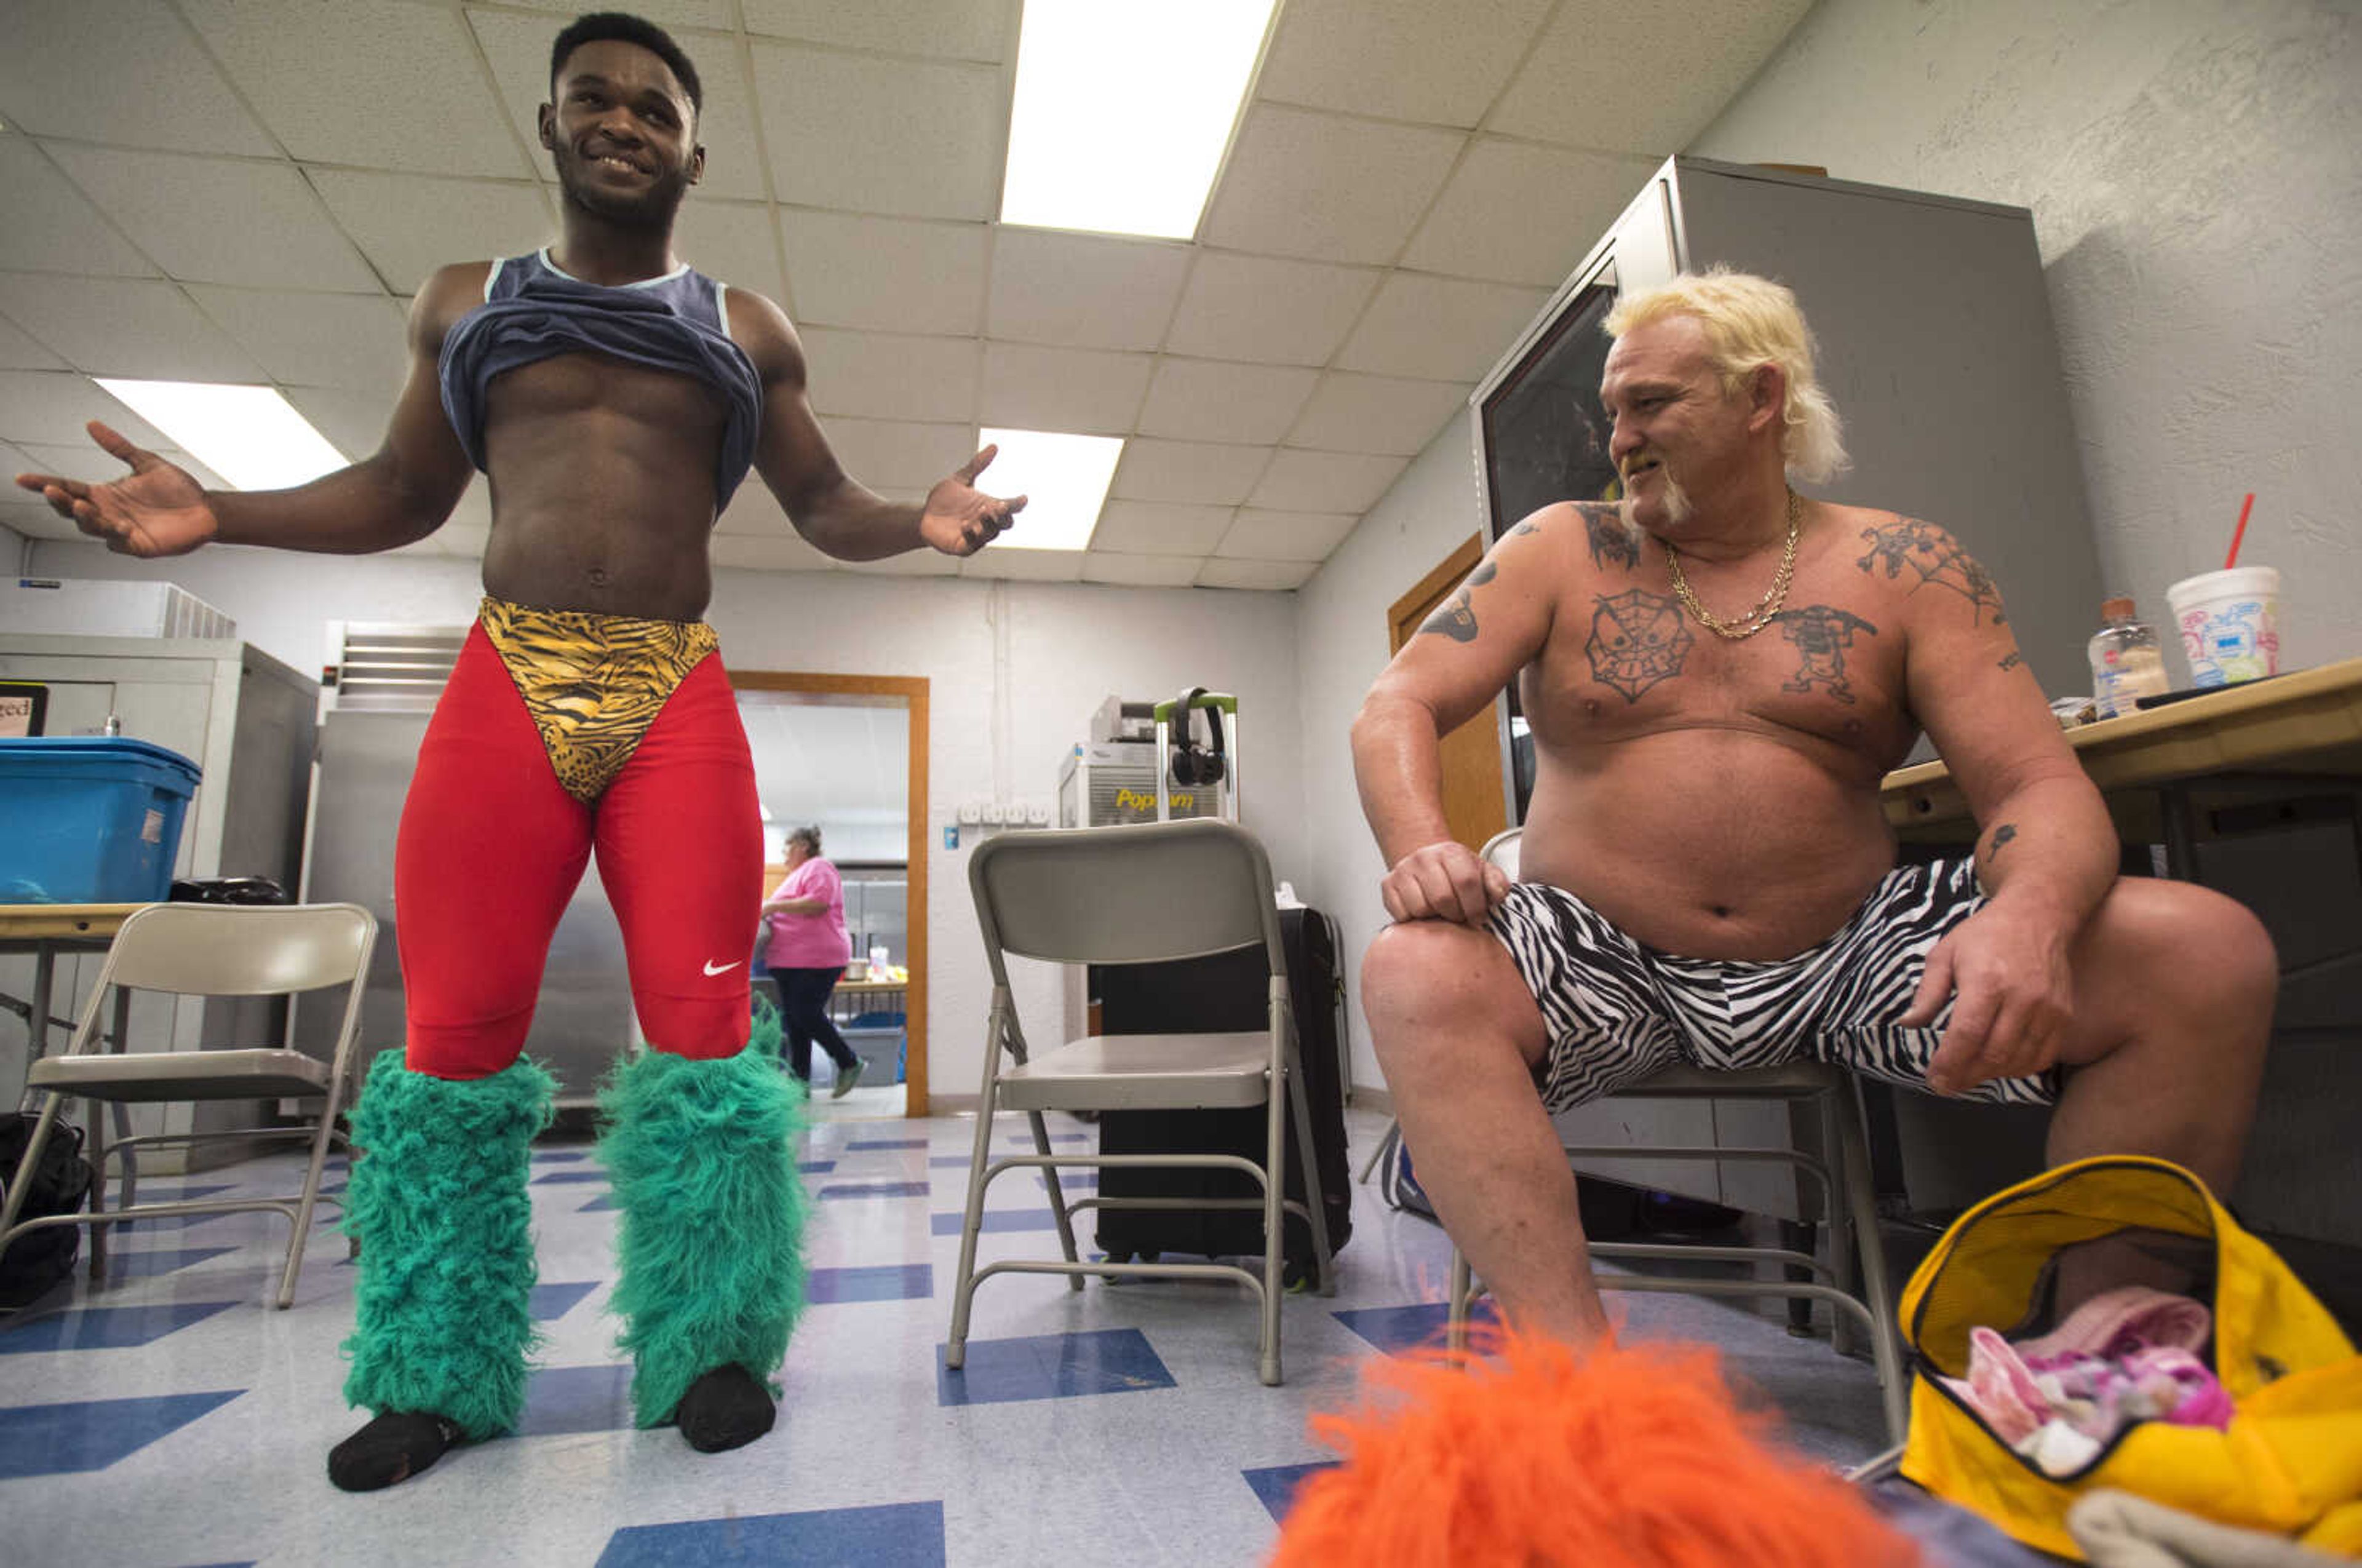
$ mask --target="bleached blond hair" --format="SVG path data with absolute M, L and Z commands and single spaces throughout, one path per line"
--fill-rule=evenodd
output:
M 1717 266 L 1702 274 L 1682 274 L 1663 284 L 1623 296 L 1606 317 L 1606 329 L 1612 337 L 1661 319 L 1685 315 L 1698 321 L 1707 339 L 1709 362 L 1720 377 L 1727 394 L 1737 395 L 1755 370 L 1771 364 L 1783 370 L 1786 384 L 1781 448 L 1789 476 L 1804 482 L 1823 483 L 1851 466 L 1842 444 L 1841 419 L 1815 370 L 1815 341 L 1792 290 L 1770 280 Z

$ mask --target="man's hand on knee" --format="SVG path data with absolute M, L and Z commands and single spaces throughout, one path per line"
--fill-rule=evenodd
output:
M 1958 993 L 1953 1013 L 1927 1070 L 1927 1085 L 1939 1094 L 1964 1094 L 1988 1080 L 2038 1075 L 2057 1063 L 2071 1020 L 2073 984 L 2067 955 L 2069 935 L 1996 904 L 1990 904 L 1943 939 L 1931 952 L 1913 1004 L 1898 1021 L 1904 1028 L 1931 1026 L 1948 997 Z
M 1484 925 L 1493 906 L 1506 897 L 1511 883 L 1503 869 L 1484 861 L 1463 845 L 1449 840 L 1425 845 L 1400 857 L 1381 882 L 1381 897 L 1390 916 L 1396 922 L 1438 919 L 1472 926 Z

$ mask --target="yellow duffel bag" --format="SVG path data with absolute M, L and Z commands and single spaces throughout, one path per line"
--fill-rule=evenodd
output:
M 2070 1506 L 2086 1491 L 2113 1487 L 2230 1526 L 2272 1532 L 2325 1551 L 2362 1553 L 2362 1359 L 2334 1320 L 2271 1249 L 2242 1229 L 2196 1176 L 2164 1159 L 2103 1155 L 2056 1168 L 1983 1200 L 1954 1223 L 1912 1276 L 1900 1308 L 1914 1367 L 1909 1429 L 1901 1473 L 1937 1495 L 1973 1510 L 2029 1546 L 2083 1561 L 2063 1521 Z M 2192 1297 L 2212 1310 L 2212 1342 L 2202 1353 L 2233 1404 L 2226 1429 L 2146 1420 L 2125 1427 L 2078 1469 L 2054 1477 L 2013 1450 L 1945 1380 L 1969 1377 L 1971 1330 L 1986 1327 L 2014 1342 L 2057 1328 L 2062 1275 L 2070 1306 L 2097 1285 L 2131 1279 Z

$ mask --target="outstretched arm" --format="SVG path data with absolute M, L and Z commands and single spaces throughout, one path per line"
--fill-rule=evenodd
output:
M 1440 739 L 1492 701 L 1544 645 L 1551 627 L 1554 560 L 1562 550 L 1568 528 L 1582 528 L 1571 507 L 1556 506 L 1534 513 L 1498 542 L 1451 596 L 1402 647 L 1370 690 L 1352 726 L 1352 744 L 1362 804 L 1388 870 L 1380 889 L 1389 914 L 1397 921 L 1437 919 L 1478 924 L 1507 889 L 1507 878 L 1451 837 L 1441 796 Z
M 275 491 L 205 491 L 187 473 L 94 420 L 88 427 L 94 440 L 132 470 L 119 480 L 93 484 L 48 474 L 19 474 L 16 482 L 44 496 L 53 509 L 116 552 L 149 558 L 182 554 L 214 541 L 344 554 L 384 550 L 425 537 L 443 523 L 467 484 L 470 468 L 440 408 L 436 367 L 443 333 L 481 283 L 484 270 L 480 264 L 443 269 L 414 301 L 409 330 L 410 371 L 384 442 L 373 457 L 302 486 Z
M 1931 1088 L 1960 1093 L 1988 1079 L 2040 1073 L 2055 1063 L 2070 1021 L 2072 987 L 2068 949 L 2112 887 L 2120 857 L 2114 830 L 2100 795 L 2073 756 L 2016 647 L 1991 579 L 1949 536 L 1927 524 L 1900 521 L 1883 531 L 1938 569 L 1912 591 L 1905 606 L 1909 696 L 1913 709 L 1963 791 L 1979 823 L 1978 876 L 1990 901 L 1936 947 L 1904 1025 L 1930 1024 L 1948 996 L 1958 998 L 1929 1074 Z
M 765 414 L 755 464 L 801 536 L 839 559 L 874 560 L 925 546 L 955 556 L 973 555 L 1007 529 L 1028 498 L 1003 500 L 977 491 L 973 484 L 997 452 L 988 446 L 931 490 L 923 507 L 887 502 L 848 476 L 837 462 L 809 403 L 801 344 L 783 311 L 764 297 L 733 289 L 728 295 L 732 336 L 746 348 L 765 383 Z

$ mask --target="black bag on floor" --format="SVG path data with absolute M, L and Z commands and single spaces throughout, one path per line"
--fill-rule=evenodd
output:
M 81 1247 L 82 1227 L 56 1225 L 20 1237 L 0 1255 L 0 1311 L 13 1310 L 32 1303 L 71 1275 Z M 92 1165 L 82 1156 L 83 1131 L 61 1120 L 53 1125 L 36 1169 L 31 1174 L 18 1220 L 80 1212 L 88 1198 L 94 1180 Z M 0 1194 L 16 1175 L 37 1119 L 29 1113 L 0 1113 Z
M 1336 1021 L 1340 991 L 1331 927 L 1319 912 L 1286 909 L 1279 916 L 1330 1246 L 1340 1252 L 1351 1234 L 1351 1196 Z M 1102 1029 L 1108 1034 L 1263 1030 L 1266 1025 L 1267 966 L 1260 947 L 1198 959 L 1096 968 Z M 1262 1215 L 1253 1210 L 1121 1210 L 1096 1209 L 1098 1245 L 1112 1260 L 1171 1253 L 1226 1257 L 1261 1255 L 1264 1242 Z M 1265 1108 L 1167 1111 L 1107 1111 L 1099 1119 L 1101 1154 L 1232 1153 L 1261 1162 L 1265 1156 Z M 1100 1197 L 1257 1198 L 1258 1185 L 1243 1172 L 1218 1169 L 1104 1168 L 1099 1174 Z M 1308 1222 L 1290 1213 L 1283 1243 L 1290 1281 L 1313 1278 L 1315 1256 Z M 1291 1117 L 1286 1123 L 1286 1195 L 1300 1202 L 1306 1196 L 1302 1155 Z

